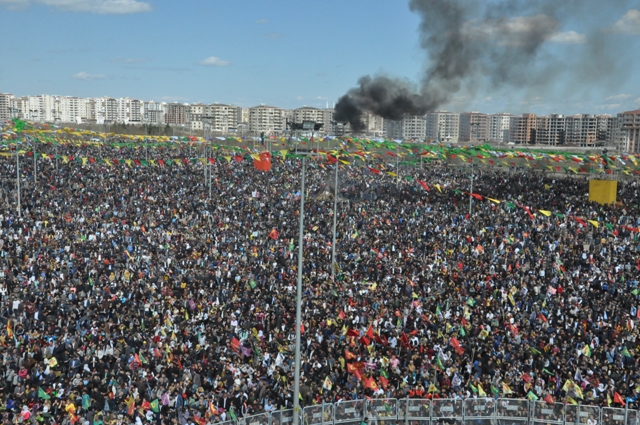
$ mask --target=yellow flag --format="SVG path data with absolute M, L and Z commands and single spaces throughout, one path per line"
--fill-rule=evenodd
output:
M 551 216 L 552 212 L 547 210 L 538 210 L 540 213 L 548 217 Z
M 597 221 L 593 220 L 588 220 L 588 222 L 592 224 L 594 227 L 599 228 L 599 223 Z
M 281 150 L 279 151 L 283 158 L 286 158 L 288 151 L 286 150 Z
M 485 198 L 488 199 L 488 200 L 497 204 L 500 204 L 501 202 L 502 201 L 492 198 L 487 198 L 489 197 Z
M 486 397 L 487 395 L 485 391 L 483 389 L 480 383 L 479 383 L 477 387 L 478 391 L 479 398 L 480 397 Z
M 126 159 L 125 162 L 127 165 L 128 166 L 131 168 L 132 168 L 132 160 L 130 159 Z
M 339 161 L 344 164 L 349 165 L 350 163 L 350 162 L 342 160 L 341 158 Z
M 112 164 L 110 160 L 108 159 L 104 159 L 105 164 L 108 166 L 112 166 Z
M 438 184 L 433 185 L 440 191 L 438 192 L 442 192 L 441 186 Z
M 82 164 L 85 165 L 87 164 L 88 160 L 88 158 L 86 157 L 82 157 L 81 160 L 82 160 Z
M 395 177 L 398 175 L 395 173 L 391 172 L 388 172 L 386 173 L 390 176 Z
M 229 164 L 231 161 L 232 157 L 230 156 L 223 156 L 227 161 Z

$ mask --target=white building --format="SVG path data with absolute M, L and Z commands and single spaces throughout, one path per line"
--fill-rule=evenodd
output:
M 484 142 L 489 140 L 490 128 L 490 124 L 489 115 L 475 111 L 471 112 L 467 112 L 460 114 L 460 118 L 459 141 L 466 142 Z
M 142 121 L 142 102 L 136 99 L 128 98 L 118 98 L 117 101 L 117 122 L 125 124 L 140 124 Z
M 415 116 L 409 115 L 400 120 L 396 121 L 388 120 L 384 120 L 385 129 L 385 133 L 387 137 L 394 139 L 409 140 L 407 139 L 424 140 L 427 134 L 427 126 L 425 116 Z
M 509 141 L 510 126 L 512 119 L 511 114 L 507 113 L 499 113 L 497 114 L 490 115 L 489 122 L 489 140 L 493 142 L 506 143 Z
M 261 105 L 255 107 L 249 108 L 249 123 L 250 131 L 258 134 L 264 131 L 266 135 L 273 134 L 279 134 L 285 130 L 285 112 L 283 109 L 272 106 Z
M 426 137 L 432 140 L 434 139 L 442 142 L 457 143 L 459 139 L 460 114 L 443 111 L 436 111 L 431 113 L 426 114 Z
M 298 123 L 302 123 L 305 121 L 312 121 L 315 123 L 323 123 L 324 115 L 322 110 L 317 108 L 305 106 L 300 108 L 294 109 L 292 112 L 292 118 L 293 122 Z
M 160 125 L 165 123 L 165 104 L 163 103 L 152 101 L 144 101 L 142 107 L 142 122 L 146 124 L 156 125 Z
M 6 93 L 0 93 L 0 121 L 3 121 L 11 119 L 13 117 L 11 109 L 11 102 L 13 95 Z
M 26 104 L 23 102 L 22 109 L 22 114 L 27 119 L 36 122 L 53 122 L 54 104 L 54 100 L 53 96 L 47 95 L 39 95 L 37 96 L 28 96 Z

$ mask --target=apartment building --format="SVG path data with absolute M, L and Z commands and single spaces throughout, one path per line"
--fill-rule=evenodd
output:
M 640 153 L 640 109 L 638 109 L 617 114 L 617 134 L 616 141 L 618 145 L 618 149 L 623 152 L 630 153 Z
M 387 137 L 393 139 L 410 139 L 423 141 L 426 137 L 427 133 L 427 124 L 424 116 L 406 116 L 401 120 L 384 120 L 384 129 Z
M 271 134 L 279 134 L 285 130 L 285 110 L 273 106 L 261 105 L 249 108 L 249 125 L 250 131 L 257 134 L 263 132 L 268 135 Z
M 118 104 L 117 116 L 117 120 L 119 123 L 130 124 L 140 124 L 142 121 L 142 102 L 136 99 L 128 98 L 120 98 L 116 100 Z
M 566 118 L 565 130 L 566 132 L 566 144 L 575 145 L 585 147 L 589 147 L 601 145 L 608 141 L 613 140 L 616 126 L 615 125 L 616 121 L 615 117 L 608 115 L 578 114 Z
M 552 146 L 563 145 L 566 143 L 566 120 L 564 115 L 560 114 L 553 114 L 546 116 L 540 116 L 536 117 L 535 135 L 534 142 L 536 144 L 548 145 Z
M 172 125 L 183 125 L 187 124 L 187 112 L 190 105 L 178 103 L 167 103 L 164 112 L 165 123 Z
M 150 101 L 142 102 L 142 121 L 144 124 L 157 125 L 165 125 L 165 108 L 166 104 L 160 102 Z
M 499 113 L 490 115 L 489 120 L 489 141 L 494 142 L 501 143 L 505 143 L 509 142 L 512 117 L 512 115 L 508 113 Z
M 426 114 L 426 138 L 433 140 L 438 140 L 442 142 L 457 143 L 459 139 L 460 119 L 460 114 L 443 111 L 437 111 L 435 112 Z
M 487 142 L 490 138 L 490 120 L 489 115 L 475 111 L 467 112 L 460 114 L 460 128 L 459 133 L 461 142 Z
M 513 117 L 510 126 L 511 130 L 510 132 L 511 142 L 519 144 L 530 144 L 535 143 L 536 137 L 537 114 L 526 113 L 519 117 Z
M 324 115 L 322 110 L 318 108 L 303 106 L 303 107 L 292 110 L 292 121 L 296 123 L 301 123 L 305 121 L 312 121 L 316 123 L 323 123 Z
M 13 95 L 6 93 L 0 93 L 0 121 L 8 120 L 12 118 L 11 102 Z

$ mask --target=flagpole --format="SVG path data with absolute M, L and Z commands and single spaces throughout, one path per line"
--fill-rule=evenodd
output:
M 302 276 L 303 254 L 304 209 L 305 197 L 305 176 L 306 168 L 305 155 L 302 158 L 302 170 L 301 183 L 299 220 L 298 257 L 297 284 L 296 311 L 295 356 L 294 385 L 294 390 L 293 399 L 294 408 L 293 425 L 299 425 L 300 399 L 299 401 L 300 392 L 301 348 L 301 329 L 302 321 L 301 314 L 302 292 Z
M 333 220 L 333 229 L 332 252 L 332 281 L 335 282 L 336 261 L 335 257 L 336 253 L 336 243 L 337 213 L 337 206 L 338 184 L 338 173 L 339 161 L 336 161 L 335 166 L 336 166 L 335 175 L 334 199 Z

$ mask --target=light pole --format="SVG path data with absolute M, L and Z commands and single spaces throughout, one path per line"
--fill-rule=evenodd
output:
M 469 203 L 469 215 L 470 217 L 472 213 L 473 193 L 473 183 L 474 175 L 473 170 L 474 166 L 473 161 L 470 166 L 471 173 L 470 178 L 470 184 Z
M 21 202 L 20 185 L 20 181 L 19 160 L 19 152 L 18 147 L 16 142 L 16 173 L 17 189 L 18 217 L 21 217 Z
M 338 173 L 339 161 L 336 161 L 335 166 L 335 176 L 334 197 L 333 220 L 333 228 L 332 251 L 332 281 L 335 282 L 336 260 L 336 243 L 337 213 L 337 206 L 338 184 Z
M 313 150 L 300 150 L 296 149 L 293 153 L 302 157 L 301 191 L 300 198 L 298 252 L 296 310 L 295 356 L 294 385 L 293 403 L 294 407 L 293 425 L 299 425 L 300 405 L 299 401 L 300 393 L 301 347 L 301 331 L 302 319 L 301 315 L 302 293 L 302 278 L 303 256 L 303 245 L 305 193 L 306 156 L 313 155 Z

